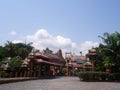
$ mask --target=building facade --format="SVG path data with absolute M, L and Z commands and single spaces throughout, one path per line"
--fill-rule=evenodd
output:
M 92 63 L 88 60 L 86 56 L 81 55 L 69 54 L 66 58 L 66 64 L 67 72 L 67 76 L 76 75 L 77 75 L 78 72 L 83 71 L 92 71 Z
M 28 57 L 29 65 L 29 69 L 32 73 L 34 70 L 34 74 L 35 72 L 37 76 L 40 77 L 49 76 L 53 76 L 60 75 L 60 72 L 64 64 L 63 61 L 63 59 L 56 54 L 50 53 L 43 53 L 37 52 L 32 55 L 29 55 Z

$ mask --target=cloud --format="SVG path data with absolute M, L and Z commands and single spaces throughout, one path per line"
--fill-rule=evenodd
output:
M 8 34 L 13 35 L 17 35 L 17 33 L 18 32 L 12 31 Z
M 97 42 L 90 41 L 87 41 L 83 42 L 80 46 L 80 52 L 81 50 L 83 54 L 89 53 L 88 52 L 88 50 L 94 47 L 94 48 L 99 46 L 99 43 Z
M 12 43 L 22 43 L 24 41 L 20 40 L 13 40 Z
M 71 41 L 71 39 L 70 38 L 66 38 L 62 36 L 59 35 L 55 36 L 52 35 L 47 32 L 47 30 L 43 29 L 41 29 L 37 31 L 34 35 L 30 35 L 26 36 L 27 41 L 32 42 L 33 42 L 33 46 L 41 50 L 45 49 L 47 47 L 53 50 L 58 50 L 60 48 L 61 49 L 65 49 L 63 50 L 67 49 L 65 50 L 69 49 L 67 50 L 71 49 L 69 50 L 77 48 L 76 47 L 76 43 Z
M 82 43 L 79 45 L 75 42 L 73 42 L 70 38 L 64 37 L 60 35 L 54 36 L 51 34 L 46 31 L 48 30 L 43 29 L 39 29 L 37 32 L 31 35 L 27 35 L 26 38 L 26 42 L 28 43 L 30 42 L 34 43 L 32 44 L 35 48 L 40 50 L 41 51 L 46 48 L 47 48 L 47 47 L 56 52 L 58 49 L 62 49 L 64 55 L 66 51 L 67 52 L 70 52 L 78 54 L 81 54 L 78 52 L 82 51 L 83 55 L 87 54 L 89 49 L 91 49 L 93 47 L 98 47 L 99 45 L 99 43 L 97 42 L 90 41 L 86 41 Z M 19 43 L 25 41 L 23 40 L 24 41 L 19 40 L 15 40 L 11 42 L 15 43 Z

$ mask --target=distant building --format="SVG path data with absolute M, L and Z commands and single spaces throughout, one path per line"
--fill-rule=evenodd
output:
M 89 50 L 86 56 L 88 57 L 92 64 L 92 71 L 96 71 L 94 70 L 95 68 L 95 63 L 97 55 L 96 50 L 93 48 Z
M 69 76 L 74 75 L 78 75 L 76 74 L 80 71 L 91 71 L 92 69 L 92 63 L 88 60 L 86 56 L 80 55 L 71 54 L 70 53 L 69 58 L 67 56 L 66 60 L 67 58 L 66 62 L 67 60 L 66 65 L 66 66 L 68 70 L 67 69 L 68 73 L 67 75 Z

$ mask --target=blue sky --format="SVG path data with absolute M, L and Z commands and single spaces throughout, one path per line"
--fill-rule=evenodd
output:
M 48 47 L 54 50 L 61 48 L 62 48 L 64 52 L 67 51 L 71 51 L 75 52 L 84 51 L 92 47 L 93 46 L 98 46 L 98 44 L 96 44 L 101 42 L 101 39 L 97 37 L 99 36 L 97 35 L 103 35 L 104 32 L 107 32 L 112 33 L 116 31 L 120 32 L 120 0 L 0 0 L 0 45 L 3 45 L 7 40 L 15 42 L 19 41 L 24 42 L 26 36 L 27 43 L 28 42 L 34 42 L 33 46 L 34 46 L 39 49 L 44 49 L 42 48 Z

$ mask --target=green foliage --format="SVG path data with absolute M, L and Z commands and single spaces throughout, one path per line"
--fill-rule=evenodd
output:
M 112 73 L 112 78 L 115 80 L 120 80 L 120 73 L 114 73 L 113 75 Z
M 103 67 L 107 68 L 111 68 L 112 72 L 117 73 L 115 72 L 120 72 L 120 67 L 119 69 L 120 65 L 120 33 L 116 32 L 111 34 L 107 33 L 104 33 L 103 38 L 102 36 L 98 36 L 103 40 L 104 44 L 100 44 L 99 48 L 97 50 L 99 51 L 97 52 L 99 57 L 103 57 L 101 58 L 96 59 L 99 61 L 98 59 L 102 60 L 101 61 L 101 65 L 103 65 Z
M 14 57 L 12 58 L 11 59 L 9 65 L 10 65 L 11 71 L 19 71 L 21 67 L 22 61 L 21 62 L 21 58 L 17 57 Z
M 67 72 L 66 68 L 63 68 L 62 71 L 62 75 L 65 75 Z
M 104 63 L 104 53 L 102 53 L 102 50 L 104 46 L 100 44 L 98 48 L 96 48 L 97 58 L 96 56 L 95 65 L 95 71 L 105 71 L 105 67 L 103 61 Z
M 3 73 L 5 73 L 5 71 L 1 70 L 0 71 L 0 77 L 3 77 Z
M 80 80 L 85 81 L 120 81 L 120 73 L 114 73 L 100 72 L 80 72 L 79 71 L 78 76 L 80 79 Z
M 6 56 L 6 52 L 4 47 L 2 46 L 0 46 L 0 61 L 2 61 Z
M 54 52 L 47 47 L 46 49 L 43 49 L 44 53 L 52 53 Z
M 100 79 L 103 80 L 108 80 L 109 74 L 109 73 L 104 72 L 100 72 Z
M 88 72 L 79 72 L 78 75 L 81 81 L 82 80 L 85 81 L 83 80 L 88 80 L 89 76 L 88 78 Z
M 25 44 L 23 43 L 17 43 L 15 44 L 9 41 L 7 41 L 7 42 L 3 48 L 1 46 L 0 49 L 0 57 L 5 57 L 3 58 L 8 57 L 14 57 L 19 56 L 23 59 L 25 59 L 31 51 L 33 47 L 31 45 L 32 43 Z M 1 49 L 2 49 L 2 50 L 1 51 Z

